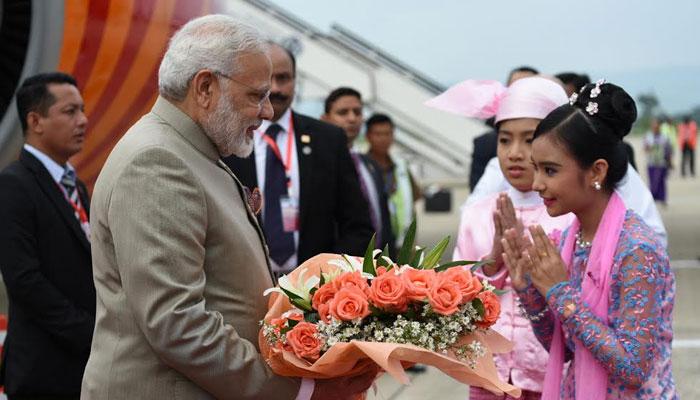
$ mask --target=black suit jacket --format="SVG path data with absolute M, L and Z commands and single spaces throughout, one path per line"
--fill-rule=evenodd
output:
M 490 131 L 488 132 L 476 137 L 473 141 L 473 147 L 472 160 L 470 169 L 469 182 L 470 191 L 472 191 L 482 176 L 489 161 L 497 155 L 497 131 Z
M 344 253 L 352 255 L 363 255 L 373 233 L 367 202 L 362 195 L 356 171 L 348 151 L 346 137 L 342 129 L 318 120 L 292 112 L 298 160 L 300 193 L 299 205 L 300 213 L 299 242 L 297 252 L 298 264 L 319 253 L 328 252 Z M 244 159 L 233 156 L 222 159 L 244 185 L 252 189 L 258 187 L 254 153 Z M 308 136 L 308 143 L 304 143 L 301 139 L 304 135 Z
M 382 229 L 381 236 L 381 242 L 377 243 L 377 247 L 383 250 L 385 246 L 388 246 L 391 257 L 395 256 L 395 239 L 391 224 L 391 218 L 388 206 L 388 194 L 381 168 L 379 166 L 371 157 L 365 154 L 360 154 L 360 157 L 363 163 L 372 176 L 373 183 L 379 196 L 379 205 L 381 216 Z
M 8 330 L 4 346 L 0 379 L 9 395 L 28 396 L 69 396 L 79 394 L 83 372 L 89 355 L 95 315 L 95 291 L 92 276 L 90 244 L 64 195 L 41 162 L 24 149 L 19 159 L 0 172 L 0 268 L 7 291 L 9 303 Z M 89 202 L 85 186 L 78 181 L 80 200 L 87 210 Z

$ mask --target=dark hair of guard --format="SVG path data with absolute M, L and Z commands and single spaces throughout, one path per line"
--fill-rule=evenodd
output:
M 393 128 L 394 124 L 392 120 L 388 115 L 380 113 L 375 113 L 367 119 L 366 124 L 366 131 L 369 132 L 371 127 L 374 125 L 384 123 L 389 123 Z
M 361 94 L 357 90 L 347 87 L 340 87 L 335 89 L 329 94 L 325 100 L 324 108 L 326 113 L 330 112 L 333 105 L 339 98 L 347 96 L 352 96 L 358 98 L 361 103 L 362 99 Z
M 600 86 L 600 94 L 594 98 L 590 98 L 591 90 L 597 86 L 591 83 L 584 87 L 573 105 L 568 103 L 557 108 L 541 121 L 535 131 L 534 136 L 535 140 L 543 136 L 551 136 L 571 154 L 582 168 L 589 168 L 597 159 L 604 159 L 608 164 L 608 172 L 602 187 L 611 193 L 626 174 L 628 162 L 628 156 L 622 141 L 623 137 L 629 133 L 638 113 L 634 100 L 621 88 L 613 84 L 605 83 Z M 590 115 L 586 110 L 590 103 L 597 103 L 598 112 Z
M 30 112 L 37 112 L 42 116 L 46 116 L 49 108 L 53 105 L 56 100 L 48 89 L 48 84 L 69 84 L 77 87 L 77 83 L 74 77 L 65 73 L 57 72 L 49 72 L 35 75 L 24 80 L 17 91 L 16 96 L 16 102 L 23 133 L 26 133 L 28 127 L 27 122 L 27 117 Z
M 538 70 L 530 66 L 523 65 L 515 68 L 509 72 L 508 79 L 507 77 L 507 82 L 510 82 L 511 79 L 514 74 L 518 72 L 527 72 L 532 74 L 535 75 L 539 74 Z

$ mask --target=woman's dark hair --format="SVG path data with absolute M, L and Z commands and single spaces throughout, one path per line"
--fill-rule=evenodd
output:
M 627 173 L 628 156 L 622 142 L 623 137 L 629 133 L 638 113 L 633 98 L 621 88 L 613 84 L 605 83 L 601 84 L 593 83 L 584 86 L 578 94 L 572 95 L 573 105 L 569 103 L 558 107 L 540 122 L 534 134 L 535 139 L 542 136 L 551 135 L 574 157 L 582 168 L 588 168 L 598 159 L 605 159 L 609 166 L 603 186 L 607 191 L 612 191 Z

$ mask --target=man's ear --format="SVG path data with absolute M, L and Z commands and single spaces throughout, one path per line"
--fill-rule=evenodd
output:
M 320 116 L 320 119 L 325 122 L 329 122 L 330 124 L 330 119 L 328 114 L 326 113 L 325 113 Z
M 42 116 L 38 112 L 34 111 L 30 111 L 27 115 L 27 132 L 43 133 L 43 127 Z
M 211 70 L 205 69 L 197 72 L 192 79 L 190 84 L 190 88 L 193 92 L 193 97 L 198 106 L 205 109 L 209 109 L 213 105 L 214 94 L 216 90 L 220 90 L 219 81 L 215 78 L 214 74 Z

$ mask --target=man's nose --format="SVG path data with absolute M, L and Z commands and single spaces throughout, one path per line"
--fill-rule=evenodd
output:
M 273 108 L 270 101 L 269 97 L 268 95 L 263 103 L 260 111 L 259 116 L 262 119 L 266 120 L 270 120 L 273 118 L 274 112 Z

